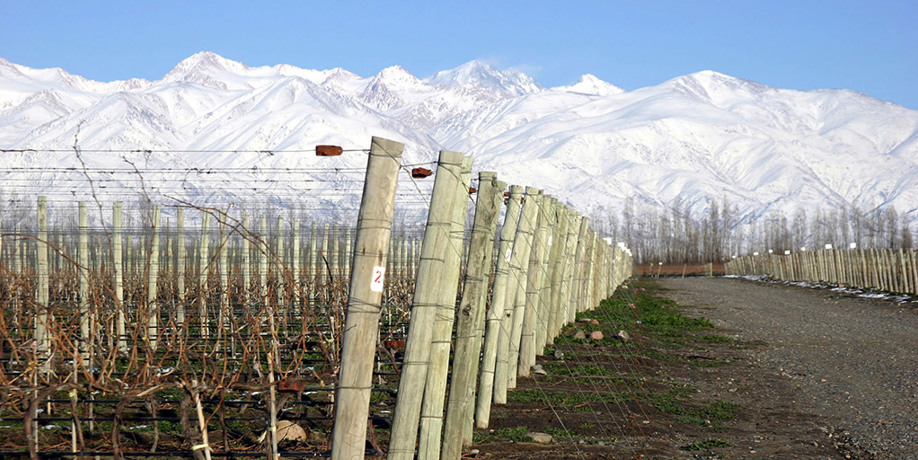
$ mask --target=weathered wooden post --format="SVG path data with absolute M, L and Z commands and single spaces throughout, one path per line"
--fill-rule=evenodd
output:
M 441 280 L 442 287 L 439 292 L 437 314 L 432 337 L 427 379 L 422 407 L 418 458 L 436 460 L 439 456 L 445 395 L 450 351 L 462 257 L 464 249 L 464 228 L 471 174 L 472 159 L 469 155 L 463 158 L 458 188 L 454 191 L 456 195 L 451 222 L 450 242 L 444 254 L 444 267 Z
M 292 274 L 292 282 L 293 284 L 290 295 L 291 301 L 290 307 L 294 310 L 294 314 L 303 314 L 302 303 L 299 293 L 301 292 L 301 267 L 300 227 L 301 219 L 295 218 L 293 225 L 293 232 L 291 266 Z
M 79 291 L 80 327 L 81 340 L 82 344 L 81 351 L 87 353 L 88 359 L 91 359 L 92 351 L 92 341 L 91 330 L 95 322 L 89 311 L 89 298 L 88 300 L 89 286 L 88 282 L 89 268 L 88 229 L 87 207 L 85 202 L 78 202 L 79 247 L 78 257 Z
M 315 308 L 317 301 L 316 295 L 318 291 L 319 279 L 317 262 L 318 264 L 317 251 L 317 225 L 316 221 L 311 221 L 310 242 L 308 270 L 308 276 L 307 280 L 309 284 L 309 300 L 311 308 Z
M 535 340 L 533 350 L 536 356 L 542 356 L 548 336 L 549 320 L 550 313 L 551 287 L 551 269 L 553 265 L 552 251 L 555 240 L 555 233 L 557 229 L 556 215 L 557 199 L 553 197 L 547 196 L 543 199 L 543 220 L 545 224 L 545 232 L 541 257 L 541 264 L 539 277 L 538 308 L 536 318 Z M 535 364 L 534 356 L 531 365 Z
M 497 355 L 494 374 L 493 404 L 507 404 L 507 392 L 511 377 L 515 378 L 515 364 L 511 372 L 511 352 L 517 293 L 520 288 L 521 280 L 523 275 L 520 261 L 513 258 L 521 258 L 525 238 L 521 236 L 521 232 L 531 232 L 533 227 L 532 216 L 532 207 L 525 208 L 525 203 L 529 201 L 521 192 L 517 197 L 517 201 L 511 205 L 520 207 L 518 222 L 513 237 L 513 241 L 510 252 L 504 255 L 506 258 L 509 253 L 508 262 L 508 275 L 504 312 L 500 326 L 501 331 L 498 337 Z M 511 186 L 511 199 L 515 196 Z
M 372 380 L 373 361 L 378 339 L 378 326 L 386 264 L 386 256 L 390 239 L 396 186 L 404 145 L 393 141 L 374 137 L 372 141 L 357 228 L 357 239 L 354 251 L 354 273 L 350 281 L 349 300 L 344 333 L 342 340 L 342 359 L 337 390 L 332 450 L 332 459 L 343 460 L 362 458 L 364 454 Z
M 282 216 L 278 216 L 277 223 L 276 256 L 273 261 L 276 282 L 275 286 L 277 291 L 276 296 L 278 306 L 277 311 L 285 331 L 287 326 L 287 304 L 286 293 L 289 286 L 285 279 L 286 274 L 285 241 L 284 223 Z
M 445 261 L 443 256 L 449 249 L 453 210 L 456 195 L 463 158 L 462 153 L 445 151 L 440 152 L 417 274 L 417 278 L 408 333 L 392 427 L 388 459 L 393 460 L 410 460 L 414 458 L 423 394 L 427 377 L 433 326 L 435 322 L 441 290 L 449 289 L 441 284 Z
M 542 191 L 533 187 L 527 187 L 526 196 L 513 253 L 511 264 L 516 270 L 516 279 L 512 281 L 516 286 L 516 294 L 511 294 L 514 299 L 514 307 L 509 352 L 507 378 L 507 388 L 516 388 L 517 372 L 520 360 L 520 349 L 524 327 L 528 281 L 528 272 L 535 236 L 539 223 L 540 199 Z
M 540 296 L 542 292 L 543 266 L 545 251 L 547 245 L 548 223 L 545 201 L 549 198 L 543 194 L 536 198 L 538 208 L 535 232 L 533 236 L 531 255 L 528 264 L 527 275 L 525 281 L 526 286 L 524 303 L 525 307 L 521 334 L 517 375 L 521 377 L 528 377 L 530 373 L 530 367 L 536 363 L 536 332 L 539 320 Z
M 507 209 L 501 230 L 490 309 L 487 316 L 479 389 L 476 407 L 476 427 L 484 429 L 488 427 L 492 400 L 494 394 L 495 380 L 495 370 L 497 362 L 499 344 L 502 337 L 505 347 L 505 356 L 509 341 L 509 328 L 502 327 L 502 321 L 507 316 L 505 312 L 507 304 L 507 290 L 515 286 L 508 287 L 508 282 L 510 278 L 510 263 L 513 245 L 520 213 L 520 203 L 523 190 L 522 186 L 512 185 L 507 200 Z
M 176 259 L 176 273 L 177 293 L 178 303 L 176 309 L 176 320 L 178 327 L 184 329 L 186 320 L 185 299 L 185 277 L 187 262 L 187 257 L 185 244 L 184 225 L 184 207 L 178 207 L 177 212 Z
M 159 324 L 159 306 L 157 300 L 157 285 L 159 266 L 159 236 L 160 214 L 160 206 L 154 205 L 152 212 L 150 253 L 148 259 L 149 268 L 148 269 L 146 309 L 147 317 L 147 329 L 146 336 L 149 342 L 150 348 L 155 351 L 157 347 L 158 332 Z
M 582 294 L 583 278 L 585 270 L 585 253 L 588 243 L 587 239 L 589 227 L 589 219 L 586 217 L 581 217 L 573 267 L 572 280 L 571 298 L 567 299 L 569 301 L 568 314 L 568 322 L 573 322 L 579 310 Z
M 127 350 L 126 330 L 126 319 L 123 290 L 123 275 L 122 246 L 123 242 L 122 229 L 122 202 L 115 202 L 113 205 L 113 218 L 112 255 L 112 270 L 116 301 L 117 315 L 116 331 L 118 347 L 119 351 L 124 352 Z
M 568 229 L 565 206 L 555 200 L 555 230 L 553 238 L 553 243 L 549 257 L 551 262 L 549 277 L 551 287 L 548 302 L 549 307 L 548 316 L 548 327 L 544 345 L 552 345 L 563 324 L 560 314 L 562 310 L 560 303 L 564 260 L 568 234 Z
M 480 332 L 482 328 L 494 243 L 502 191 L 506 185 L 498 180 L 495 172 L 480 172 L 478 194 L 463 295 L 459 307 L 456 341 L 446 418 L 444 424 L 444 434 L 441 459 L 459 459 L 467 433 L 471 434 L 471 411 L 477 374 L 481 342 Z
M 197 302 L 200 326 L 200 335 L 203 341 L 209 338 L 209 331 L 206 299 L 207 295 L 207 283 L 209 267 L 209 239 L 208 230 L 210 214 L 206 211 L 202 211 L 202 217 L 199 256 L 199 276 L 198 285 L 199 285 Z
M 219 297 L 220 301 L 218 319 L 218 338 L 226 341 L 226 337 L 231 335 L 232 327 L 232 314 L 230 298 L 230 274 L 229 272 L 230 234 L 228 226 L 228 212 L 224 211 L 219 214 L 221 218 L 220 235 L 220 242 L 217 250 L 219 255 L 218 260 L 220 276 L 220 286 Z
M 240 293 L 241 297 L 240 302 L 243 306 L 243 312 L 250 312 L 250 306 L 248 293 L 250 288 L 251 278 L 251 237 L 252 233 L 250 229 L 250 223 L 248 211 L 243 211 L 242 223 L 241 254 L 242 282 L 242 287 Z M 247 314 L 246 321 L 250 320 L 251 315 Z
M 37 203 L 38 223 L 36 244 L 38 287 L 36 298 L 38 311 L 34 321 L 35 335 L 38 355 L 38 359 L 43 361 L 41 365 L 41 371 L 50 371 L 50 363 L 46 359 L 50 353 L 51 343 L 50 335 L 47 328 L 50 316 L 49 293 L 49 266 L 48 261 L 47 196 L 38 196 Z

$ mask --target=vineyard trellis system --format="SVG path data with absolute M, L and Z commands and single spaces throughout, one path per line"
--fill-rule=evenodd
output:
M 731 275 L 759 275 L 785 281 L 826 283 L 851 287 L 907 294 L 918 294 L 918 251 L 910 249 L 865 249 L 825 249 L 814 251 L 788 252 L 784 255 L 774 254 L 765 254 L 739 257 L 726 264 L 726 274 Z
M 328 457 L 346 459 L 387 452 L 389 458 L 457 458 L 472 439 L 472 427 L 487 428 L 491 404 L 504 404 L 518 377 L 528 376 L 537 356 L 579 312 L 593 308 L 631 274 L 632 260 L 627 250 L 599 237 L 576 211 L 533 187 L 507 186 L 492 172 L 479 172 L 477 187 L 472 188 L 472 157 L 441 150 L 436 166 L 426 225 L 415 234 L 393 234 L 396 183 L 406 169 L 401 163 L 402 144 L 374 136 L 369 152 L 360 210 L 354 226 L 318 224 L 200 206 L 184 202 L 168 205 L 175 221 L 163 224 L 161 205 L 78 203 L 74 220 L 70 204 L 36 199 L 34 229 L 2 228 L 0 275 L 0 455 L 31 458 L 248 457 Z M 466 226 L 469 203 L 474 204 L 474 220 Z

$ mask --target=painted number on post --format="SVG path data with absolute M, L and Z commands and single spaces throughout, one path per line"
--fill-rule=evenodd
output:
M 370 287 L 371 291 L 376 292 L 383 292 L 383 287 L 385 272 L 385 267 L 380 266 L 376 266 L 373 270 Z
M 505 261 L 509 263 L 511 259 L 512 253 L 512 249 L 508 247 L 505 253 Z

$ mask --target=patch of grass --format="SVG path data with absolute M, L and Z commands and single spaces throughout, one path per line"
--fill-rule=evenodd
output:
M 566 429 L 552 428 L 544 430 L 545 433 L 550 434 L 553 438 L 558 439 L 569 439 L 579 435 L 573 431 Z
M 529 431 L 527 427 L 523 426 L 517 426 L 519 427 L 507 428 L 503 428 L 486 433 L 480 432 L 475 433 L 473 437 L 473 442 L 487 443 L 494 442 L 525 442 L 529 440 L 525 436 Z
M 612 404 L 634 399 L 628 392 L 608 393 L 584 392 L 556 392 L 531 390 L 514 390 L 509 392 L 507 398 L 509 403 L 536 403 L 549 405 L 553 407 L 571 411 L 586 412 L 593 412 L 592 404 Z
M 724 336 L 716 335 L 701 335 L 696 338 L 697 342 L 708 343 L 728 343 L 733 342 L 734 338 Z
M 692 451 L 702 451 L 720 447 L 731 447 L 731 445 L 725 441 L 715 438 L 710 438 L 704 441 L 701 441 L 683 446 L 680 447 L 681 450 Z

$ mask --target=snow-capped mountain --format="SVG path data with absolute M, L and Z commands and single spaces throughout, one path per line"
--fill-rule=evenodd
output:
M 495 170 L 507 182 L 538 186 L 589 215 L 609 215 L 630 195 L 646 204 L 663 207 L 677 199 L 700 216 L 711 201 L 726 198 L 749 221 L 775 210 L 787 212 L 795 208 L 894 207 L 908 220 L 918 220 L 918 112 L 847 90 L 798 91 L 774 88 L 708 70 L 628 92 L 588 74 L 570 86 L 544 88 L 520 71 L 502 71 L 476 61 L 420 79 L 397 65 L 365 78 L 342 69 L 314 70 L 285 65 L 251 67 L 204 51 L 184 60 L 158 81 L 93 82 L 60 69 L 33 69 L 0 59 L 0 149 L 34 150 L 5 154 L 0 194 L 26 193 L 16 184 L 28 183 L 30 195 L 57 190 L 76 181 L 65 172 L 12 169 L 48 166 L 100 168 L 133 166 L 157 170 L 221 170 L 206 177 L 188 173 L 179 181 L 151 173 L 143 183 L 150 193 L 196 202 L 229 196 L 247 200 L 251 194 L 280 203 L 304 198 L 317 182 L 348 186 L 347 172 L 361 168 L 366 160 L 352 154 L 318 161 L 314 156 L 279 152 L 311 150 L 316 144 L 334 144 L 364 149 L 374 134 L 406 143 L 405 164 L 431 163 L 440 148 L 472 153 L 476 170 Z M 114 178 L 107 184 L 111 191 L 138 186 L 134 181 Z M 72 151 L 75 142 L 84 152 L 81 164 Z M 246 181 L 226 170 L 249 171 Z M 292 170 L 302 171 L 295 181 L 289 178 Z

